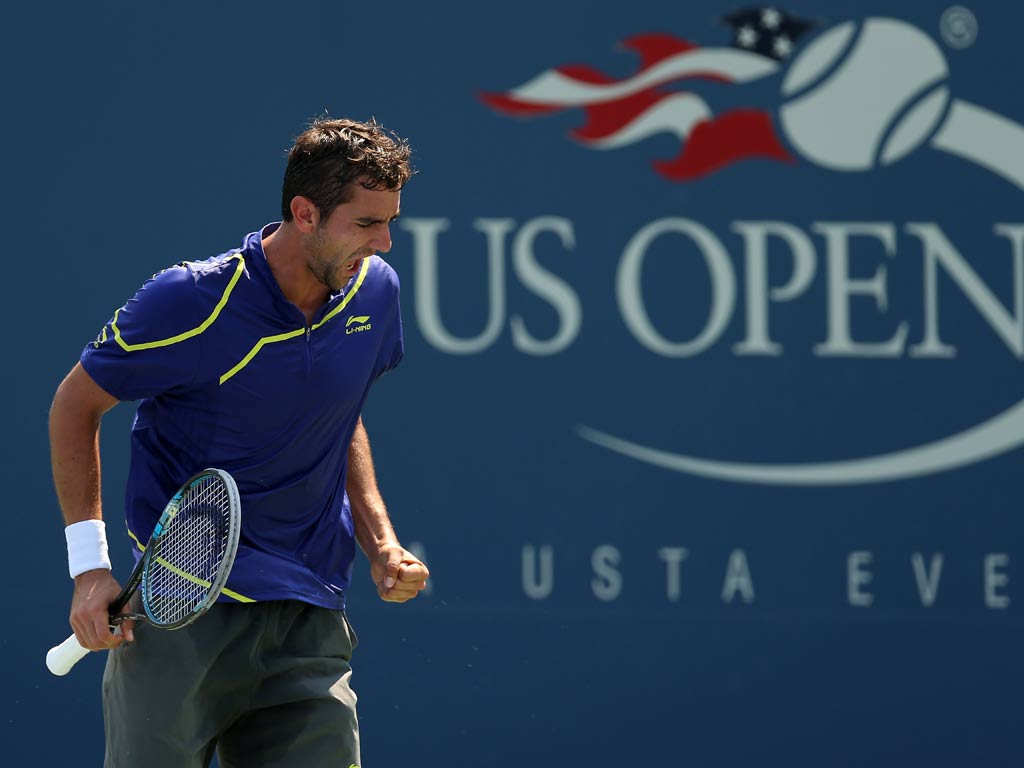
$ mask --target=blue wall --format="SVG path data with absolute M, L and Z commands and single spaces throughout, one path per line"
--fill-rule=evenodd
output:
M 355 661 L 366 765 L 441 765 L 946 766 L 1019 764 L 1022 746 L 1020 447 L 1024 316 L 1024 111 L 1019 39 L 1024 10 L 996 0 L 972 1 L 970 18 L 944 16 L 946 2 L 804 2 L 784 9 L 819 23 L 783 61 L 739 78 L 667 78 L 661 92 L 693 93 L 714 117 L 757 110 L 788 160 L 749 157 L 682 180 L 658 170 L 688 145 L 700 163 L 749 145 L 752 128 L 729 132 L 728 118 L 685 134 L 682 112 L 642 139 L 621 128 L 615 148 L 598 149 L 572 133 L 588 120 L 624 114 L 611 89 L 657 69 L 620 42 L 656 32 L 729 54 L 732 31 L 717 19 L 738 7 L 721 2 L 521 2 L 498 7 L 253 3 L 20 5 L 5 12 L 3 153 L 8 288 L 4 314 L 11 360 L 2 381 L 8 411 L 1 469 L 8 492 L 3 589 L 8 610 L 0 720 L 5 765 L 100 764 L 99 655 L 59 679 L 45 672 L 44 651 L 67 633 L 68 584 L 60 518 L 49 474 L 46 417 L 52 393 L 82 347 L 145 278 L 165 265 L 219 253 L 276 216 L 285 149 L 314 114 L 375 117 L 412 140 L 419 174 L 407 188 L 389 259 L 402 277 L 407 356 L 401 368 L 378 384 L 366 413 L 382 487 L 403 540 L 421 547 L 435 576 L 430 594 L 404 608 L 377 603 L 362 562 L 349 608 L 362 642 Z M 605 96 L 527 118 L 494 109 L 481 94 L 506 94 L 550 68 L 577 64 L 607 75 L 568 71 Z M 120 510 L 131 405 L 121 405 L 103 423 L 105 499 L 109 518 Z M 129 562 L 127 538 L 112 548 L 119 574 Z

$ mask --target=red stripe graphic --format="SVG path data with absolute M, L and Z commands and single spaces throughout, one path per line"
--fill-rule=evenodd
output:
M 547 69 L 523 84 L 504 93 L 480 93 L 479 99 L 496 112 L 524 119 L 579 108 L 586 114 L 583 125 L 570 131 L 571 139 L 595 148 L 608 149 L 624 147 L 659 133 L 673 133 L 684 144 L 675 159 L 653 163 L 658 174 L 675 181 L 688 181 L 702 177 L 738 160 L 756 157 L 795 162 L 777 136 L 769 113 L 758 109 L 736 109 L 718 115 L 696 91 L 703 80 L 733 85 L 756 80 L 779 71 L 778 62 L 764 55 L 734 48 L 704 48 L 668 34 L 652 33 L 627 38 L 620 46 L 640 56 L 639 68 L 630 76 L 618 79 L 588 65 L 576 64 Z M 686 83 L 686 90 L 679 90 L 679 83 Z
M 793 163 L 795 159 L 780 142 L 772 124 L 771 116 L 766 112 L 758 110 L 736 110 L 696 125 L 678 157 L 670 161 L 656 161 L 654 166 L 658 173 L 672 180 L 683 181 L 692 180 L 716 171 L 727 165 L 747 158 L 764 158 Z

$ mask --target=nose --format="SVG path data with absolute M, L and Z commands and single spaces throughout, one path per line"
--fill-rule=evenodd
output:
M 385 253 L 389 252 L 392 246 L 392 242 L 390 234 L 390 229 L 388 224 L 381 224 L 372 243 L 374 250 L 378 253 Z

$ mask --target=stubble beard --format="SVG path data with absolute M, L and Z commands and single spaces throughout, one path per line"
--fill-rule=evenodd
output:
M 348 275 L 341 275 L 341 269 L 345 261 L 345 257 L 332 255 L 322 230 L 318 228 L 312 237 L 309 250 L 309 257 L 307 261 L 307 267 L 316 280 L 333 292 L 339 291 L 348 281 Z

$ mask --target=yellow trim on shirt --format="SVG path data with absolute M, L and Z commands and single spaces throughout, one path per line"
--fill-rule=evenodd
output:
M 210 583 L 185 572 L 172 565 L 162 558 L 157 557 L 157 562 L 187 580 L 205 587 L 209 587 Z M 221 593 L 241 603 L 252 603 L 257 601 L 244 596 L 225 587 L 221 589 Z M 129 537 L 133 540 L 138 548 L 141 552 L 145 552 L 145 547 L 130 529 L 127 529 Z
M 230 378 L 243 368 L 255 357 L 265 344 L 286 340 L 297 336 L 302 335 L 306 332 L 302 327 L 293 331 L 271 336 L 261 338 L 240 362 L 220 377 L 219 383 L 223 384 Z
M 223 294 L 210 316 L 197 327 L 172 337 L 156 341 L 136 344 L 129 344 L 122 339 L 120 330 L 117 326 L 117 319 L 120 309 L 116 311 L 111 326 L 114 333 L 114 337 L 119 346 L 126 351 L 135 351 L 172 345 L 201 334 L 216 320 L 219 314 L 228 301 L 231 293 L 244 271 L 244 256 L 239 253 L 231 257 L 238 260 L 238 264 Z
M 337 314 L 344 309 L 360 288 L 364 280 L 369 268 L 369 258 L 364 258 L 358 275 L 352 289 L 344 298 L 341 303 L 318 323 L 312 326 L 311 330 L 315 330 L 326 323 Z
M 289 339 L 307 333 L 307 329 L 300 328 L 293 331 L 261 338 L 257 342 L 249 352 L 243 357 L 241 361 L 220 377 L 219 383 L 222 385 L 243 368 L 260 352 L 264 345 Z M 339 304 L 319 322 L 310 327 L 308 331 L 317 330 L 345 308 L 358 291 L 363 283 L 369 268 L 369 257 L 362 260 L 361 268 L 351 289 Z

